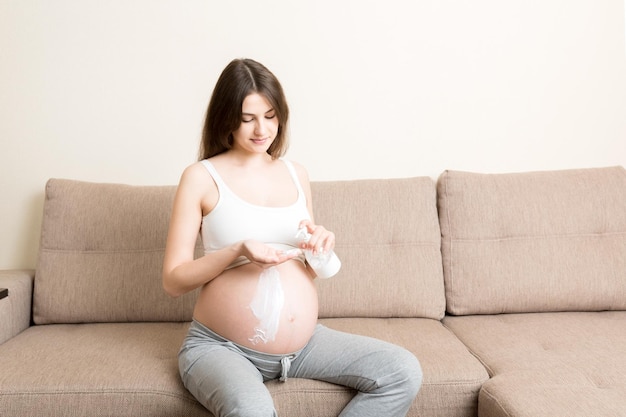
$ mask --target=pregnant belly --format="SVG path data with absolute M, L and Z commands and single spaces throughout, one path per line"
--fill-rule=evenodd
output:
M 312 335 L 317 321 L 318 307 L 317 292 L 312 279 L 301 262 L 292 260 L 275 267 L 275 271 L 269 271 L 252 264 L 248 264 L 225 271 L 203 287 L 198 297 L 193 318 L 220 335 L 240 345 L 262 352 L 277 354 L 291 353 L 303 348 Z M 266 274 L 260 286 L 259 284 L 262 272 Z

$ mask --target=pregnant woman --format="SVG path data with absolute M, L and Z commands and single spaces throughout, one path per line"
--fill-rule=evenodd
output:
M 287 148 L 287 126 L 289 111 L 280 83 L 267 68 L 252 59 L 236 59 L 225 68 L 215 86 L 206 115 L 199 161 L 186 168 L 181 177 L 173 206 L 163 268 L 163 286 L 174 298 L 200 287 L 193 315 L 193 321 L 179 354 L 180 375 L 185 386 L 214 416 L 264 417 L 277 416 L 272 399 L 263 382 L 273 379 L 284 381 L 289 377 L 317 379 L 354 388 L 357 392 L 340 416 L 405 416 L 421 385 L 422 375 L 418 359 L 403 348 L 372 338 L 335 331 L 317 323 L 318 303 L 314 272 L 303 256 L 304 249 L 322 254 L 331 252 L 335 243 L 335 235 L 314 221 L 308 175 L 302 166 L 283 158 Z M 194 260 L 195 242 L 200 231 L 205 255 Z M 305 228 L 311 238 L 305 242 L 296 236 L 299 228 Z

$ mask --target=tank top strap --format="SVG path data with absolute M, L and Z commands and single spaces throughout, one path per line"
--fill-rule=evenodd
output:
M 295 184 L 299 194 L 299 196 L 304 197 L 304 191 L 301 184 L 298 176 L 294 166 L 293 165 L 291 161 L 285 159 L 280 158 L 285 164 Z
M 199 162 L 201 162 L 202 163 L 209 173 L 213 178 L 217 186 L 219 191 L 228 190 L 228 188 L 222 178 L 217 171 L 211 162 L 206 159 L 205 159 Z

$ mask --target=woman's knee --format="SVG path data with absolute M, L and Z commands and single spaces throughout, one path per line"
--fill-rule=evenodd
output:
M 407 383 L 407 391 L 413 392 L 413 396 L 417 395 L 417 394 L 421 387 L 423 380 L 423 373 L 421 365 L 419 361 L 415 355 L 408 351 L 406 351 L 406 358 L 404 364 L 404 370 Z
M 401 388 L 409 396 L 415 396 L 421 387 L 423 378 L 423 374 L 420 362 L 414 354 L 407 350 L 401 347 L 397 347 L 397 350 L 392 354 L 393 360 L 393 365 L 390 371 L 391 384 Z

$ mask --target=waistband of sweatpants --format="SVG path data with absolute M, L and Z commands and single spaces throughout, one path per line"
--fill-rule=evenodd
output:
M 294 352 L 281 354 L 275 354 L 258 351 L 241 345 L 231 341 L 218 334 L 198 321 L 193 318 L 191 325 L 192 326 L 204 333 L 208 336 L 220 342 L 229 343 L 235 346 L 243 352 L 251 356 L 259 358 L 263 360 L 280 362 L 283 358 L 288 357 L 291 359 L 295 359 L 304 349 L 304 348 Z

